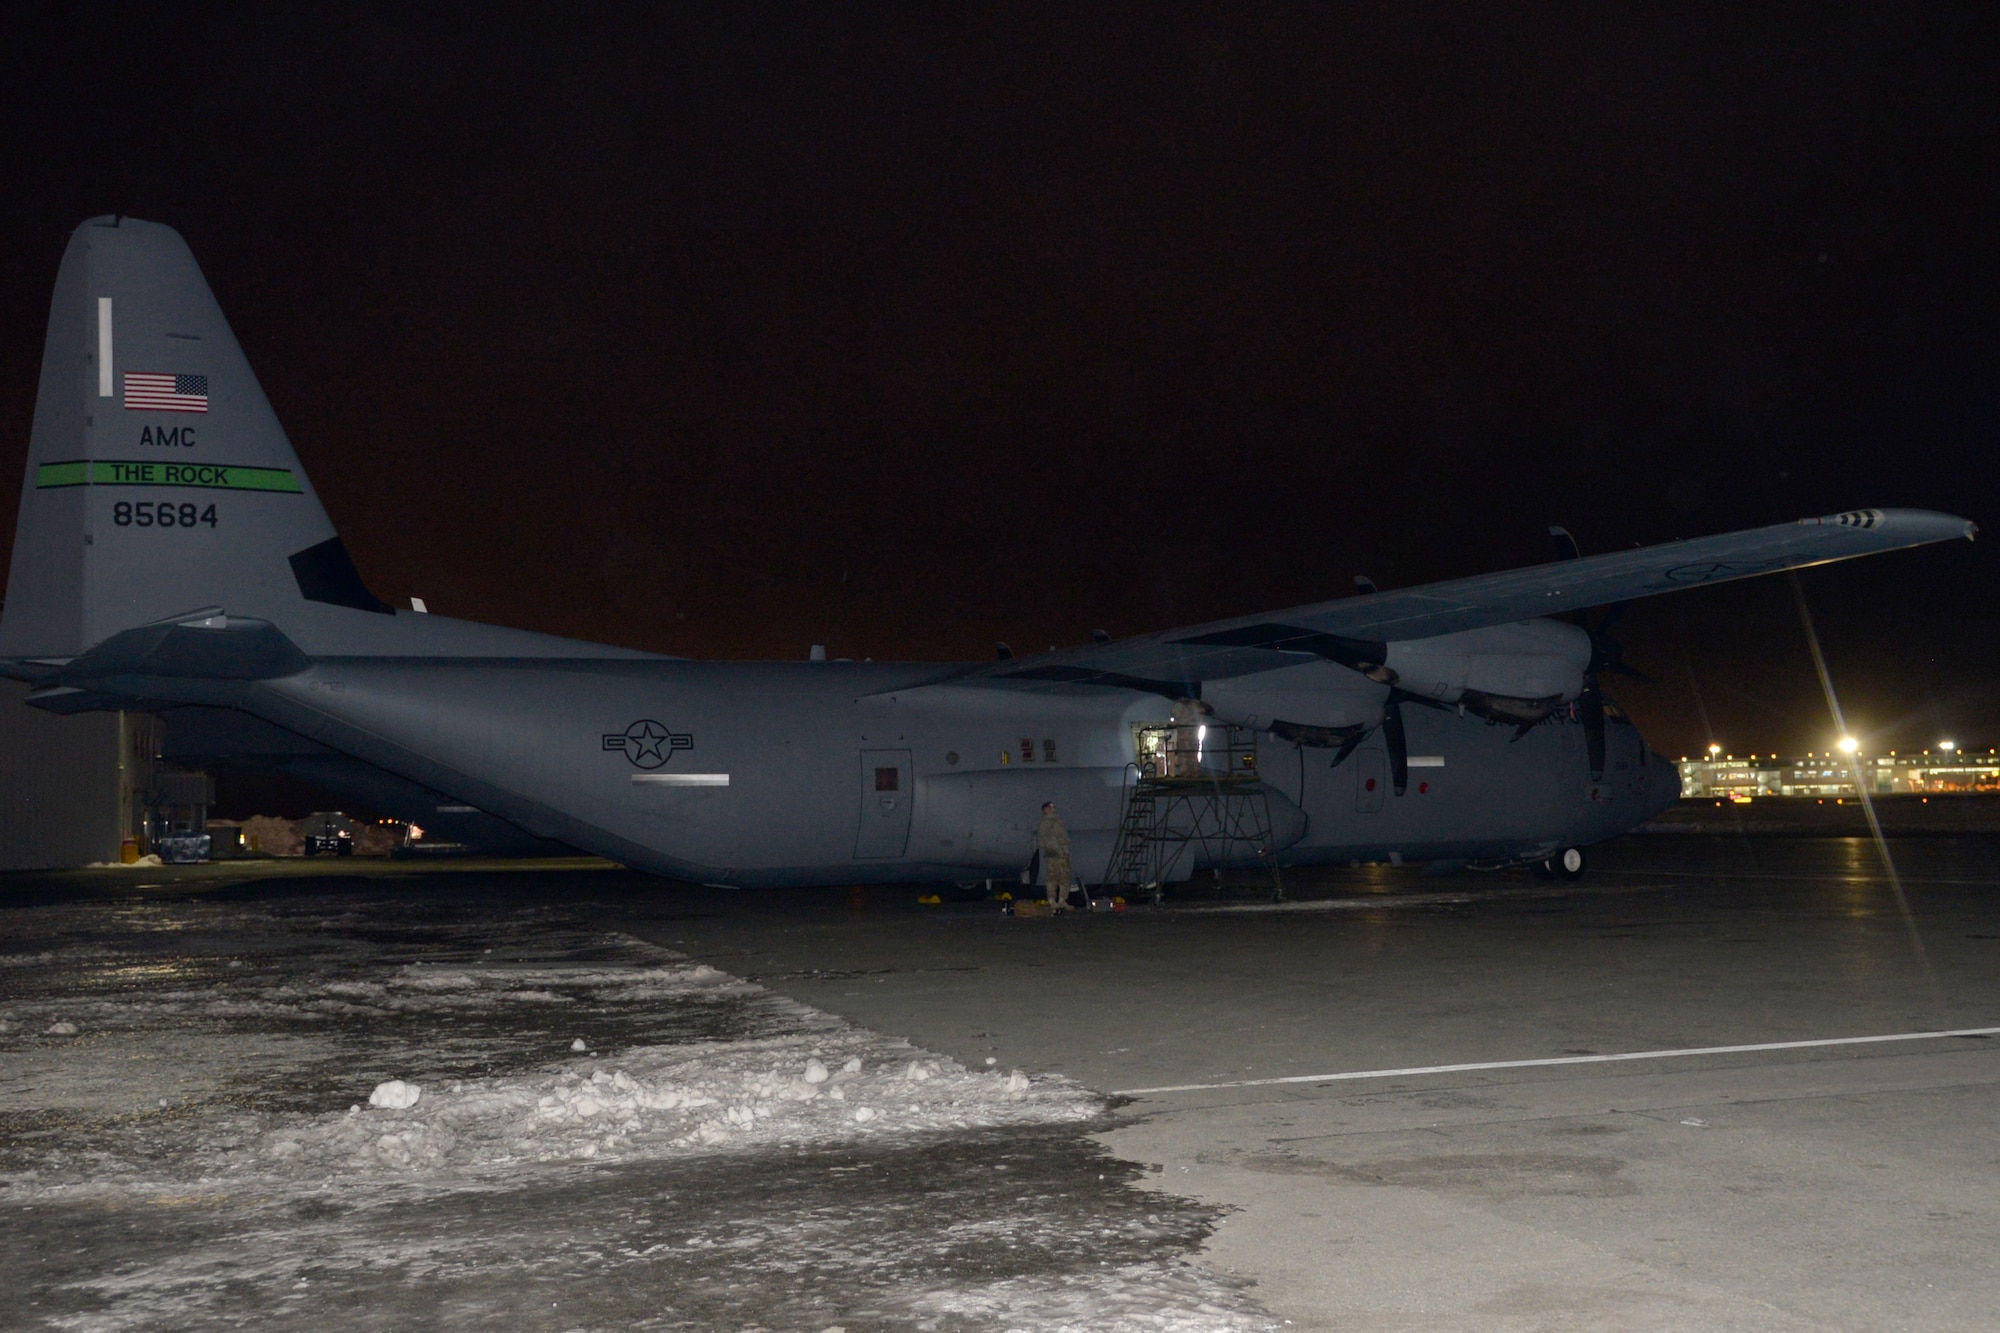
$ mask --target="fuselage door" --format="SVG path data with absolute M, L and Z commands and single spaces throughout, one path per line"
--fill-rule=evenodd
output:
M 854 855 L 858 859 L 899 857 L 904 854 L 910 827 L 913 798 L 910 750 L 865 750 L 861 752 L 860 826 Z
M 1379 812 L 1382 808 L 1388 777 L 1385 752 L 1372 746 L 1367 746 L 1357 751 L 1352 757 L 1350 765 L 1355 773 L 1357 812 L 1367 814 Z

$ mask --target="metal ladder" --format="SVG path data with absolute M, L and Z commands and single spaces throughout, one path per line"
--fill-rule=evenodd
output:
M 1158 798 L 1157 784 L 1142 777 L 1129 791 L 1111 866 L 1107 869 L 1106 882 L 1110 887 L 1152 891 L 1156 901 L 1158 896 L 1158 877 L 1149 877 L 1157 838 Z

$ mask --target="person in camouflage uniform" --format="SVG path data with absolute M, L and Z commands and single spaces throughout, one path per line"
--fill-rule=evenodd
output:
M 1070 891 L 1076 886 L 1071 864 L 1071 847 L 1067 829 L 1057 814 L 1055 804 L 1051 801 L 1042 805 L 1042 816 L 1036 832 L 1036 843 L 1041 855 L 1046 881 L 1049 905 L 1058 912 L 1066 909 Z

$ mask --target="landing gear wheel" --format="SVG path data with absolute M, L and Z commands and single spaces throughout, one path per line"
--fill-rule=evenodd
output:
M 1549 880 L 1576 881 L 1584 875 L 1587 865 L 1583 849 L 1576 847 L 1565 847 L 1550 858 L 1536 864 L 1535 871 L 1538 877 Z

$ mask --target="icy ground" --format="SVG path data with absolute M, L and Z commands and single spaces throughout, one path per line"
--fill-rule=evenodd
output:
M 1075 1085 L 1009 1070 L 971 1070 L 630 938 L 591 930 L 574 911 L 460 890 L 327 892 L 273 884 L 226 895 L 64 903 L 0 911 L 0 1273 L 0 1325 L 70 1329 L 363 1327 L 1236 1330 L 1273 1326 L 1245 1294 L 1189 1261 L 1212 1219 L 1199 1209 L 1132 1186 L 1133 1168 L 1109 1159 L 1084 1136 L 1106 1122 L 1102 1100 Z

